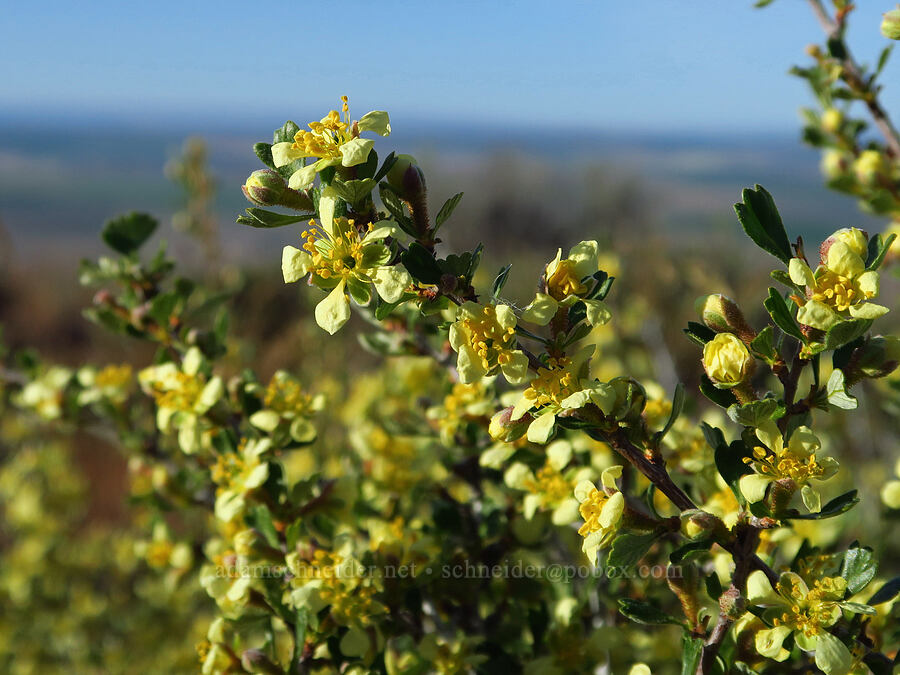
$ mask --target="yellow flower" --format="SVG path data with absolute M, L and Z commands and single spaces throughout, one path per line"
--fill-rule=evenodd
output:
M 516 317 L 508 305 L 482 305 L 472 302 L 466 302 L 458 308 L 456 320 L 450 327 L 449 340 L 452 348 L 458 352 L 457 369 L 463 383 L 472 383 L 485 376 L 501 372 L 511 384 L 520 384 L 527 376 L 528 360 L 525 354 L 519 349 L 515 331 Z
M 44 373 L 24 386 L 13 401 L 21 407 L 33 409 L 40 417 L 50 420 L 59 418 L 63 412 L 63 403 L 65 390 L 72 378 L 72 371 L 62 367 L 52 367 Z
M 823 577 L 816 579 L 811 590 L 801 577 L 792 571 L 782 574 L 774 590 L 763 572 L 756 570 L 749 576 L 747 586 L 748 599 L 751 604 L 767 607 L 762 619 L 774 627 L 758 631 L 755 638 L 756 649 L 763 656 L 779 661 L 786 660 L 790 653 L 782 645 L 788 635 L 793 634 L 797 645 L 804 651 L 815 651 L 815 664 L 828 675 L 849 673 L 852 657 L 847 647 L 827 630 L 841 618 L 841 608 L 858 613 L 874 614 L 876 610 L 866 605 L 842 602 L 846 591 L 846 580 L 840 577 Z
M 800 323 L 821 330 L 827 330 L 840 321 L 848 319 L 875 319 L 888 312 L 888 308 L 867 301 L 878 295 L 879 275 L 876 270 L 865 270 L 867 239 L 863 232 L 855 228 L 845 228 L 836 232 L 823 243 L 821 251 L 821 262 L 814 273 L 804 260 L 792 258 L 789 264 L 789 274 L 792 281 L 799 286 L 806 289 L 806 300 L 798 310 L 797 319 Z
M 597 281 L 592 276 L 599 271 L 599 244 L 595 241 L 583 241 L 571 248 L 566 259 L 562 259 L 562 249 L 558 250 L 556 258 L 546 266 L 544 277 L 546 293 L 538 292 L 534 300 L 524 309 L 522 316 L 523 320 L 539 325 L 546 325 L 561 307 L 569 307 L 579 302 L 584 304 L 587 321 L 593 326 L 606 324 L 612 315 L 604 302 L 588 297 Z
M 219 400 L 224 395 L 224 384 L 218 375 L 207 380 L 202 371 L 205 367 L 205 360 L 199 349 L 192 347 L 185 355 L 180 367 L 172 362 L 146 368 L 139 373 L 138 379 L 143 389 L 157 401 L 157 427 L 166 434 L 177 429 L 179 445 L 186 454 L 193 454 L 200 448 L 201 434 L 204 428 L 201 419 Z
M 574 496 L 580 505 L 579 510 L 585 522 L 577 531 L 584 538 L 583 551 L 593 565 L 596 560 L 597 552 L 611 541 L 618 530 L 625 505 L 624 497 L 616 485 L 616 479 L 622 474 L 622 466 L 618 465 L 605 469 L 601 474 L 601 490 L 589 481 L 582 481 L 575 487 Z
M 270 433 L 276 432 L 283 420 L 288 428 L 290 438 L 299 443 L 311 443 L 316 437 L 316 430 L 309 419 L 324 407 L 324 397 L 320 395 L 315 396 L 305 393 L 300 382 L 286 371 L 279 370 L 272 377 L 263 394 L 263 408 L 250 416 L 249 420 L 252 425 Z
M 598 387 L 606 386 L 589 381 L 589 359 L 594 350 L 594 345 L 588 345 L 571 357 L 548 358 L 546 366 L 539 367 L 537 372 L 515 405 L 509 420 L 513 422 L 520 420 L 528 411 L 533 411 L 535 418 L 528 427 L 528 440 L 532 442 L 542 444 L 548 441 L 553 431 L 557 414 L 563 410 L 579 408 L 600 395 Z
M 731 388 L 743 383 L 749 376 L 753 360 L 747 348 L 741 340 L 731 333 L 718 333 L 714 339 L 706 343 L 703 352 L 703 365 L 708 377 L 717 388 Z
M 463 430 L 468 422 L 480 418 L 486 418 L 491 416 L 495 409 L 494 398 L 489 392 L 483 381 L 480 380 L 470 384 L 459 382 L 455 383 L 450 393 L 445 396 L 441 404 L 428 410 L 428 417 L 436 421 L 439 430 L 442 443 L 449 447 L 453 447 L 456 442 L 456 434 Z
M 218 487 L 215 508 L 215 516 L 225 522 L 230 522 L 242 512 L 246 505 L 246 496 L 265 482 L 269 474 L 269 465 L 264 456 L 272 449 L 270 439 L 250 440 L 244 438 L 235 453 L 230 452 L 219 455 L 211 470 L 211 478 Z
M 77 374 L 77 380 L 84 389 L 78 395 L 78 405 L 86 405 L 103 400 L 107 400 L 116 403 L 121 403 L 126 399 L 133 380 L 133 372 L 131 366 L 127 364 L 109 365 L 99 370 L 91 366 L 86 366 L 80 369 Z
M 745 475 L 740 480 L 741 493 L 751 502 L 757 502 L 764 499 L 768 485 L 777 480 L 795 490 L 800 486 L 803 502 L 812 513 L 821 510 L 821 497 L 809 483 L 813 480 L 822 481 L 832 477 L 838 470 L 838 462 L 830 457 L 819 457 L 816 453 L 821 443 L 807 426 L 798 427 L 792 434 L 786 447 L 781 433 L 773 421 L 768 420 L 756 429 L 756 437 L 766 446 L 753 448 L 753 458 L 744 458 L 754 469 L 756 473 Z
M 294 172 L 289 180 L 289 188 L 296 190 L 307 187 L 315 178 L 317 173 L 330 166 L 352 167 L 366 162 L 375 141 L 359 137 L 362 132 L 369 131 L 387 137 L 391 131 L 388 113 L 381 111 L 369 112 L 357 121 L 352 121 L 349 115 L 348 99 L 345 95 L 342 99 L 342 113 L 332 109 L 321 121 L 308 123 L 309 131 L 299 130 L 295 135 L 293 142 L 276 143 L 272 147 L 273 160 L 276 167 L 285 166 L 298 159 L 307 158 L 318 158 L 316 162 Z
M 309 221 L 310 229 L 301 234 L 306 240 L 301 250 L 289 245 L 283 249 L 282 272 L 286 283 L 296 282 L 309 274 L 311 283 L 331 292 L 316 306 L 315 317 L 318 325 L 333 335 L 350 318 L 350 296 L 358 305 L 367 305 L 370 301 L 372 284 L 381 298 L 389 303 L 398 301 L 412 281 L 403 266 L 386 266 L 391 256 L 390 249 L 382 243 L 384 239 L 395 235 L 395 228 L 387 220 L 370 225 L 363 233 L 353 220 L 333 217 L 335 196 L 324 194 L 320 202 L 321 228 L 313 220 Z
M 523 512 L 526 519 L 531 520 L 538 510 L 551 510 L 551 521 L 557 525 L 566 525 L 575 521 L 579 514 L 579 502 L 573 498 L 574 487 L 582 481 L 587 481 L 593 472 L 590 467 L 566 469 L 573 455 L 573 446 L 567 441 L 557 441 L 547 447 L 545 464 L 535 473 L 521 462 L 514 462 L 504 474 L 504 483 L 511 488 L 528 492 L 523 501 Z

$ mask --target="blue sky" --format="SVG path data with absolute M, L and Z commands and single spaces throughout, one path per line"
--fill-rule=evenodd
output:
M 0 83 L 0 111 L 52 116 L 130 118 L 148 122 L 207 117 L 219 123 L 260 118 L 305 118 L 335 106 L 339 94 L 350 94 L 353 113 L 388 108 L 395 122 L 452 121 L 597 129 L 727 131 L 787 131 L 797 129 L 796 108 L 808 101 L 803 83 L 785 74 L 792 64 L 804 61 L 803 46 L 821 38 L 819 29 L 803 0 L 778 0 L 766 10 L 753 10 L 750 0 L 596 0 L 589 2 L 488 1 L 474 2 L 292 2 L 174 1 L 131 2 L 99 0 L 77 3 L 53 1 L 6 3 L 0 28 L 0 52 L 7 67 Z M 871 61 L 886 42 L 877 31 L 881 13 L 893 7 L 893 0 L 859 0 L 850 35 L 860 59 Z M 884 92 L 888 110 L 900 105 L 900 86 Z M 891 65 L 883 80 L 899 82 L 900 65 Z

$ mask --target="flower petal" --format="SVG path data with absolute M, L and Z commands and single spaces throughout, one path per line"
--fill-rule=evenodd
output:
M 549 440 L 553 433 L 555 425 L 556 417 L 554 413 L 546 413 L 536 418 L 528 427 L 527 436 L 528 441 L 538 444 L 545 444 Z
M 749 502 L 753 503 L 761 501 L 764 499 L 768 485 L 772 482 L 773 478 L 753 473 L 741 477 L 739 483 L 740 491 Z
M 798 258 L 792 258 L 789 263 L 789 276 L 794 283 L 801 287 L 816 287 L 815 277 L 808 264 Z
M 378 268 L 371 277 L 378 294 L 385 302 L 392 303 L 399 301 L 406 289 L 412 283 L 411 278 L 407 271 L 400 265 L 388 266 Z
M 332 335 L 338 331 L 350 318 L 350 303 L 345 291 L 346 282 L 342 280 L 315 308 L 315 316 L 317 324 Z
M 556 313 L 558 309 L 558 303 L 551 296 L 541 293 L 537 293 L 534 299 L 524 310 L 522 314 L 522 320 L 541 326 L 547 325 Z
M 385 137 L 390 135 L 391 131 L 391 127 L 388 113 L 384 111 L 371 111 L 363 116 L 357 123 L 360 132 L 367 131 L 371 131 Z
M 293 283 L 307 275 L 312 264 L 312 257 L 306 252 L 291 246 L 285 246 L 283 250 L 282 259 L 282 272 L 285 283 Z
M 342 157 L 341 164 L 345 167 L 352 167 L 366 162 L 370 151 L 374 145 L 374 141 L 370 139 L 356 138 L 340 146 L 340 150 Z
M 303 150 L 293 148 L 293 142 L 283 142 L 272 145 L 271 149 L 274 165 L 277 167 L 285 166 L 298 159 L 310 156 Z

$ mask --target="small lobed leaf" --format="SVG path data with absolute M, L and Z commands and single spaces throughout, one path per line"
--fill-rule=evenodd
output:
M 745 232 L 758 246 L 783 262 L 787 264 L 792 256 L 792 249 L 782 221 L 771 195 L 761 185 L 757 185 L 752 189 L 745 189 L 742 193 L 743 202 L 734 205 L 735 212 Z
M 773 321 L 783 332 L 805 342 L 805 337 L 794 319 L 784 299 L 775 288 L 769 287 L 769 296 L 764 302 L 764 306 L 769 313 Z
M 108 221 L 104 226 L 101 235 L 102 239 L 110 248 L 124 255 L 129 255 L 137 250 L 151 237 L 158 225 L 157 220 L 148 214 L 133 212 Z
M 849 549 L 845 554 L 841 571 L 841 575 L 847 582 L 847 592 L 850 597 L 863 590 L 874 577 L 877 571 L 877 563 L 870 548 L 856 546 Z
M 667 624 L 682 625 L 682 622 L 650 603 L 643 601 L 627 598 L 619 599 L 619 610 L 622 615 L 634 622 L 646 625 L 663 625 Z
M 461 192 L 449 198 L 443 205 L 435 217 L 435 225 L 434 230 L 437 231 L 450 217 L 465 193 Z

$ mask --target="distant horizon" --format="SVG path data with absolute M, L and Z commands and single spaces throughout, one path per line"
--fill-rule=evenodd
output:
M 248 125 L 265 128 L 290 117 L 299 123 L 321 117 L 347 94 L 354 117 L 376 108 L 391 112 L 399 132 L 406 123 L 559 129 L 573 133 L 693 133 L 744 134 L 788 132 L 797 125 L 797 109 L 814 101 L 805 83 L 787 73 L 791 66 L 808 62 L 804 47 L 825 37 L 806 3 L 781 1 L 761 10 L 753 9 L 753 0 L 609 3 L 578 0 L 551 9 L 536 0 L 430 3 L 381 0 L 377 5 L 353 0 L 320 9 L 276 0 L 253 8 L 234 0 L 160 1 L 144 5 L 98 0 L 73 8 L 57 0 L 39 3 L 15 3 L 5 10 L 0 36 L 12 65 L 0 83 L 0 99 L 7 114 L 63 125 L 107 120 L 144 127 L 203 124 L 216 130 Z M 861 3 L 853 12 L 847 37 L 859 62 L 872 63 L 888 42 L 878 31 L 881 15 L 892 3 Z M 900 61 L 892 59 L 883 74 L 882 104 L 890 111 L 900 107 Z

